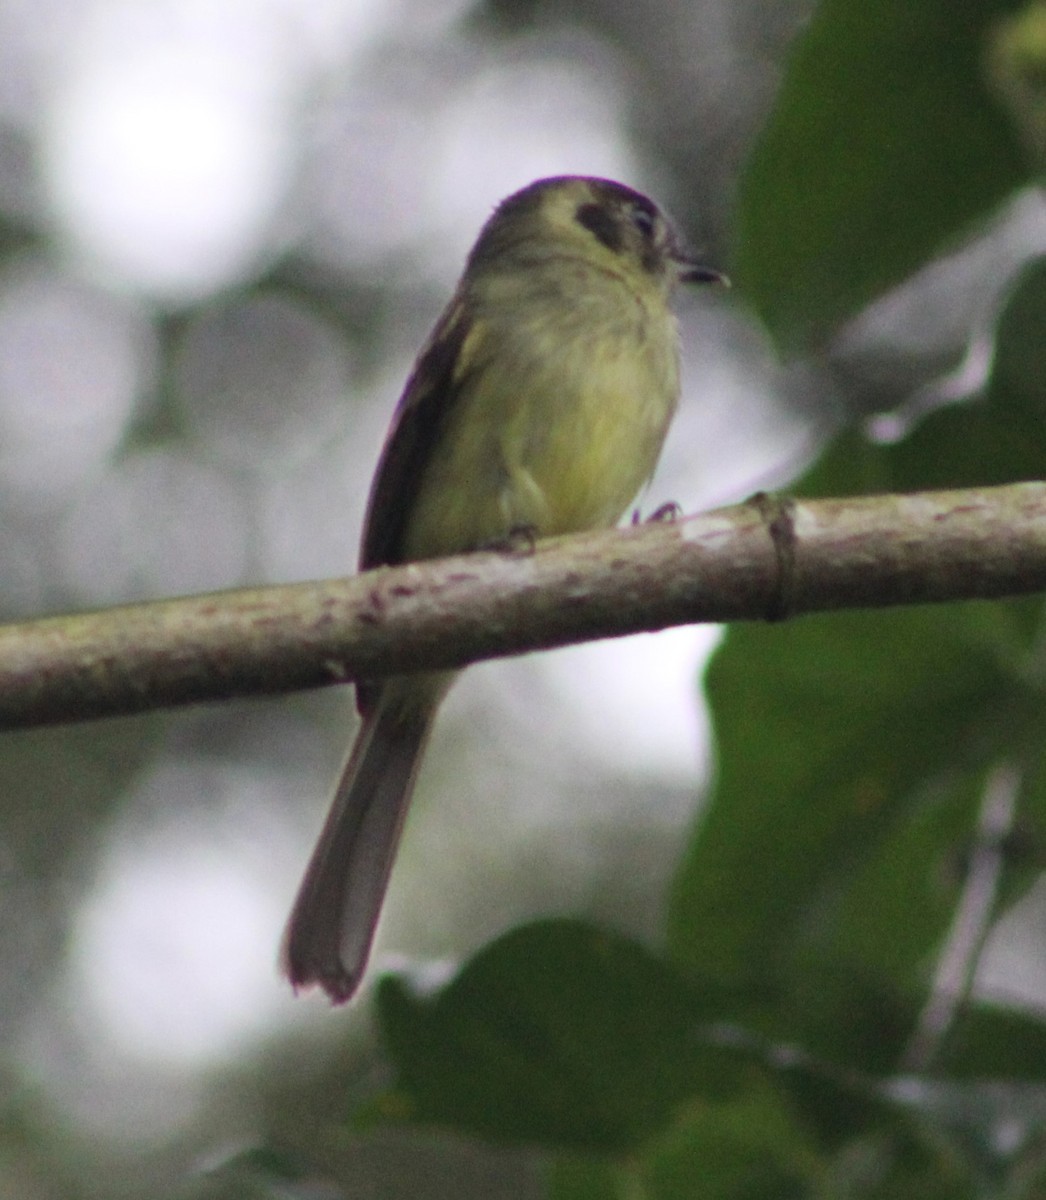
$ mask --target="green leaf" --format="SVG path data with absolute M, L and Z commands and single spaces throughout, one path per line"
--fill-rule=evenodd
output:
M 397 1087 L 375 1111 L 506 1141 L 531 1141 L 582 1151 L 625 1152 L 659 1128 L 676 1106 L 694 1093 L 712 1097 L 734 1087 L 742 1056 L 738 1051 L 706 1044 L 700 1026 L 717 1009 L 663 962 L 625 939 L 571 921 L 539 922 L 511 932 L 482 951 L 445 990 L 433 997 L 416 997 L 398 979 L 384 979 L 378 989 L 378 1009 L 385 1044 L 396 1071 Z
M 773 1197 L 777 1200 L 810 1196 L 811 1186 L 825 1167 L 820 1152 L 809 1140 L 809 1135 L 775 1087 L 755 1088 L 733 1100 L 693 1106 L 645 1151 L 639 1168 L 643 1186 L 639 1194 L 655 1200 L 687 1200 L 692 1197 L 713 1200 L 753 1200 L 757 1197 Z
M 970 1005 L 960 1013 L 947 1038 L 939 1065 L 942 1074 L 955 1079 L 983 1079 L 1027 1083 L 1046 1083 L 1046 1024 L 1041 1017 L 982 1002 Z
M 1046 420 L 1028 429 L 1024 414 L 1002 406 L 996 398 L 982 397 L 968 403 L 945 406 L 925 418 L 903 441 L 887 445 L 874 444 L 855 429 L 838 436 L 810 472 L 794 487 L 794 493 L 805 497 L 832 496 L 995 486 L 1046 476 Z
M 546 1181 L 549 1200 L 635 1200 L 637 1193 L 637 1185 L 632 1168 L 618 1165 L 615 1161 L 593 1157 L 572 1156 L 557 1158 L 548 1168 Z
M 983 63 L 993 23 L 1016 7 L 1015 0 L 823 0 L 795 45 L 774 111 L 751 157 L 740 188 L 736 280 L 782 348 L 795 349 L 816 340 L 945 249 L 1032 177 L 1010 122 L 994 102 L 985 83 Z
M 809 1068 L 780 1066 L 776 1076 L 753 1081 L 732 1099 L 695 1104 L 677 1114 L 676 1120 L 626 1164 L 634 1187 L 607 1194 L 661 1200 L 755 1200 L 763 1198 L 860 1196 L 870 1200 L 971 1200 L 980 1193 L 976 1179 L 984 1161 L 982 1148 L 939 1122 L 930 1105 L 914 1104 L 903 1092 L 839 1077 L 833 1081 L 813 1064 Z M 822 1104 L 833 1101 L 844 1110 L 838 1129 L 828 1132 L 810 1119 L 809 1090 L 820 1087 Z M 992 1138 L 998 1126 L 985 1121 L 980 1133 Z M 968 1103 L 978 1098 L 972 1089 L 965 1090 Z M 997 1115 L 1000 1106 L 988 1104 L 988 1110 Z M 994 1167 L 1001 1165 L 998 1145 Z
M 931 979 L 932 956 L 951 921 L 977 823 L 984 783 L 983 771 L 956 772 L 904 805 L 900 817 L 883 830 L 876 843 L 854 864 L 852 875 L 836 899 L 830 929 L 823 929 L 824 954 L 836 947 L 872 978 L 891 983 L 900 991 L 916 992 L 915 981 Z
M 953 864 L 968 844 L 973 818 L 969 779 L 1044 716 L 1039 696 L 1018 679 L 1019 623 L 1008 621 L 1006 605 L 969 604 L 873 613 L 843 613 L 808 619 L 783 627 L 735 627 L 711 663 L 707 683 L 713 709 L 721 773 L 675 887 L 669 925 L 670 946 L 678 961 L 723 984 L 742 986 L 809 972 L 811 956 L 834 961 L 839 971 L 914 993 L 913 966 L 934 949 L 946 926 L 962 877 Z M 901 883 L 890 876 L 894 856 L 909 874 Z
M 798 1100 L 803 1072 L 782 1070 L 774 1081 L 758 1080 L 731 1099 L 696 1102 L 676 1113 L 675 1119 L 638 1151 L 619 1161 L 577 1156 L 557 1159 L 548 1172 L 549 1200 L 753 1200 L 822 1197 L 861 1197 L 867 1200 L 971 1200 L 977 1193 L 971 1163 L 951 1136 L 945 1139 L 912 1104 L 883 1093 L 871 1097 L 852 1114 L 840 1137 L 826 1141 L 813 1130 Z M 827 1087 L 825 1091 L 846 1102 L 845 1089 Z
M 946 404 L 922 419 L 903 440 L 887 445 L 856 447 L 853 434 L 842 440 L 811 473 L 813 482 L 824 488 L 830 473 L 836 486 L 855 491 L 855 483 L 866 480 L 877 490 L 909 490 L 945 487 L 984 486 L 1041 478 L 1046 474 L 1046 303 L 1046 257 L 1028 264 L 1014 280 L 997 321 L 991 348 L 991 375 L 983 394 L 958 403 Z M 859 461 L 862 475 L 855 479 L 854 468 Z
M 1034 448 L 1037 455 L 1037 476 L 1046 473 L 1046 317 L 1046 257 L 1040 257 L 1024 267 L 1013 284 L 997 324 L 992 372 L 988 394 L 998 415 L 1004 415 L 1009 426 L 1017 425 L 1017 434 Z

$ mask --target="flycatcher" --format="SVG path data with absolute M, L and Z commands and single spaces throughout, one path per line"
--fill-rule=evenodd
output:
M 649 198 L 621 184 L 597 178 L 559 177 L 537 181 L 502 202 L 480 233 L 455 292 L 424 346 L 399 401 L 371 488 L 359 562 L 360 570 L 510 544 L 521 535 L 539 537 L 613 526 L 652 474 L 679 397 L 678 329 L 669 302 L 677 283 L 710 283 L 723 278 L 687 253 L 666 217 Z M 356 701 L 363 720 L 290 916 L 283 947 L 284 969 L 295 988 L 318 983 L 335 1003 L 349 1000 L 362 980 L 417 771 L 439 703 L 455 674 L 422 673 L 358 685 Z

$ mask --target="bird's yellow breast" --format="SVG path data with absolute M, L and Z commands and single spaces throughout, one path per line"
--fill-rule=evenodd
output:
M 515 278 L 498 290 L 496 279 L 475 304 L 474 318 L 459 357 L 450 409 L 424 469 L 405 531 L 405 558 L 426 558 L 496 543 L 523 528 L 543 536 L 613 525 L 653 471 L 678 398 L 679 376 L 676 323 L 661 293 L 639 294 L 621 279 L 579 263 L 565 265 L 577 277 L 565 279 L 563 262 L 546 281 L 537 273 L 521 291 Z

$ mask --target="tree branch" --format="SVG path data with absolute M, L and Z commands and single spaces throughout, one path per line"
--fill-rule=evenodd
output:
M 1046 482 L 985 489 L 802 502 L 766 498 L 699 516 L 541 542 L 531 551 L 485 553 L 379 570 L 335 581 L 231 591 L 0 626 L 0 730 L 93 718 L 198 702 L 280 693 L 415 670 L 464 666 L 476 660 L 687 623 L 777 619 L 815 611 L 1008 596 L 1046 590 Z

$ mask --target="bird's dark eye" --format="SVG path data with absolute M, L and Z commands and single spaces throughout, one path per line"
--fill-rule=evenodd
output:
M 630 216 L 633 224 L 643 237 L 648 239 L 653 237 L 656 222 L 654 212 L 644 207 L 636 205 L 631 208 Z

